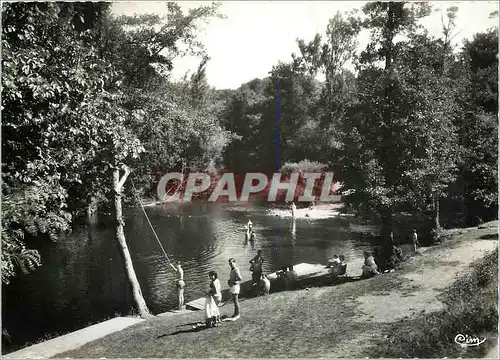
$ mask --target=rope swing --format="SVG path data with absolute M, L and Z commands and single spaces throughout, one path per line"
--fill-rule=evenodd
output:
M 141 206 L 141 208 L 150 226 L 163 253 L 166 259 L 174 270 L 174 271 L 178 271 L 172 263 L 164 249 L 154 228 L 152 225 L 148 216 L 140 199 L 137 194 L 137 189 L 136 189 L 132 179 L 131 180 L 132 186 L 134 190 L 135 196 L 136 194 L 137 199 Z

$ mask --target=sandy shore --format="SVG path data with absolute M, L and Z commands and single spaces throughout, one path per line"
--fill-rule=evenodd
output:
M 343 205 L 340 203 L 334 203 L 332 204 L 319 204 L 311 208 L 302 208 L 296 209 L 295 216 L 296 219 L 324 219 L 336 217 L 341 216 L 341 210 Z M 292 214 L 290 209 L 277 209 L 268 209 L 268 215 L 283 218 L 292 218 Z

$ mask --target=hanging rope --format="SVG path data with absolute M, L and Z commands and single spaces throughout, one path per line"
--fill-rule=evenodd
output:
M 132 187 L 133 185 L 134 192 L 141 206 L 141 208 L 153 232 L 159 245 L 162 250 L 165 257 L 174 271 L 178 271 L 172 263 L 164 249 L 154 228 L 152 225 L 141 201 L 137 194 L 137 191 L 134 184 L 132 179 L 131 178 Z

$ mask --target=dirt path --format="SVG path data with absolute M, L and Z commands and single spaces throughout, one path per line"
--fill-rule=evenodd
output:
M 452 244 L 446 243 L 436 247 L 419 250 L 420 254 L 409 260 L 404 269 L 396 275 L 400 280 L 397 287 L 386 291 L 373 292 L 357 297 L 356 315 L 353 319 L 353 327 L 357 324 L 370 328 L 377 328 L 377 323 L 390 323 L 426 312 L 440 311 L 444 306 L 438 298 L 444 289 L 451 285 L 459 275 L 463 274 L 472 262 L 484 256 L 486 252 L 492 251 L 498 247 L 498 241 L 480 239 L 491 234 L 492 228 L 496 230 L 496 226 L 483 229 L 470 230 L 461 235 L 457 236 Z M 355 357 L 372 344 L 378 334 L 363 334 L 340 343 L 331 355 L 346 357 Z
M 382 328 L 402 319 L 411 319 L 425 312 L 431 312 L 441 309 L 442 305 L 439 296 L 472 262 L 498 246 L 498 241 L 494 239 L 498 225 L 457 233 L 443 244 L 427 249 L 406 262 L 401 270 L 369 279 L 333 286 L 313 287 L 309 289 L 276 293 L 268 296 L 241 301 L 242 317 L 236 322 L 225 323 L 221 328 L 192 332 L 190 323 L 200 321 L 204 315 L 200 312 L 172 316 L 167 318 L 157 317 L 85 345 L 78 349 L 57 355 L 58 358 L 69 357 L 101 358 L 146 357 L 156 358 L 171 357 L 307 357 L 356 358 L 370 356 L 371 347 L 384 339 Z M 221 308 L 221 315 L 231 315 L 233 305 L 229 304 Z

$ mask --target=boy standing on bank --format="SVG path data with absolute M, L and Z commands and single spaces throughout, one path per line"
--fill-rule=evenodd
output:
M 229 259 L 230 273 L 228 283 L 229 289 L 232 296 L 232 299 L 234 303 L 234 313 L 230 320 L 235 321 L 240 318 L 239 299 L 238 299 L 240 291 L 240 282 L 242 279 L 240 271 L 236 265 L 236 260 L 233 258 Z

